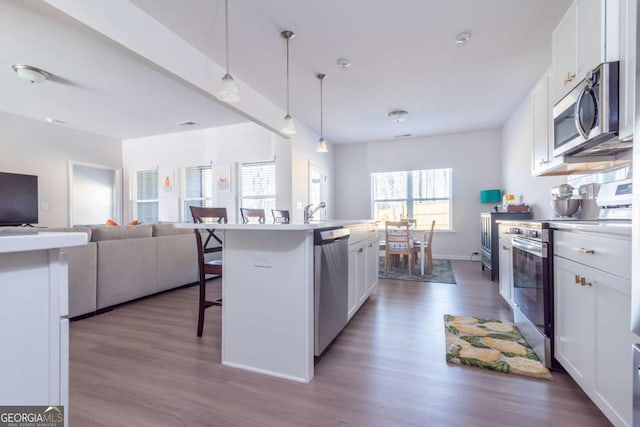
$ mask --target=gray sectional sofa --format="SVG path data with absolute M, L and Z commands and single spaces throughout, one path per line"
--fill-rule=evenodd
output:
M 49 228 L 36 230 L 51 232 L 87 232 L 89 243 L 85 246 L 67 248 L 69 279 L 69 316 L 75 317 L 91 313 L 108 307 L 198 281 L 196 241 L 192 230 L 175 228 L 172 223 L 153 223 L 130 226 L 89 226 L 69 228 Z M 15 228 L 4 228 L 0 231 L 33 231 L 33 229 Z

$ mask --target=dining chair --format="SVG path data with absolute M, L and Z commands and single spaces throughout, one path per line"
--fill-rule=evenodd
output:
M 424 252 L 426 259 L 428 268 L 427 270 L 430 274 L 432 271 L 432 242 L 434 231 L 436 221 L 434 219 L 431 224 L 430 230 L 428 236 L 426 237 L 426 241 L 424 245 Z M 414 248 L 417 248 L 418 252 L 420 252 L 420 248 L 422 243 L 420 239 L 414 239 Z
M 206 254 L 218 252 L 222 251 L 222 242 L 214 232 L 216 228 L 196 229 L 194 231 L 196 238 L 198 257 L 199 289 L 198 318 L 197 336 L 201 337 L 203 332 L 204 318 L 204 313 L 205 309 L 214 305 L 222 305 L 222 299 L 211 301 L 206 299 L 206 275 L 213 275 L 221 276 L 223 268 L 222 260 L 206 260 Z M 226 208 L 218 208 L 190 206 L 190 210 L 194 223 L 203 223 L 212 224 L 212 228 L 218 223 L 227 223 L 227 213 Z M 218 242 L 221 246 L 212 246 L 214 241 Z M 206 237 L 203 243 L 203 235 Z
M 407 258 L 407 268 L 409 276 L 412 276 L 412 271 L 414 260 L 413 240 L 409 222 L 405 220 L 406 221 L 385 221 L 385 240 L 386 244 L 384 270 L 386 276 L 388 272 L 389 262 L 393 256 L 398 255 L 403 259 L 405 255 Z
M 261 224 L 265 223 L 265 213 L 264 209 L 240 208 L 243 223 L 248 223 L 254 220 Z
M 274 223 L 283 223 L 287 224 L 290 223 L 290 217 L 289 210 L 284 210 L 272 209 L 271 212 L 272 212 L 273 220 Z

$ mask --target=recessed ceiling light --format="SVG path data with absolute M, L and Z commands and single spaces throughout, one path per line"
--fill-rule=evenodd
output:
M 40 83 L 46 80 L 50 77 L 50 73 L 38 68 L 29 65 L 19 64 L 13 64 L 11 66 L 18 76 L 24 80 L 30 81 L 32 83 Z
M 46 117 L 45 119 L 48 123 L 55 124 L 65 124 L 65 122 L 50 117 Z
M 413 135 L 410 133 L 407 133 L 403 134 L 395 135 L 395 138 L 405 138 L 410 137 Z
M 197 124 L 196 122 L 192 121 L 185 121 L 181 122 L 178 122 L 177 125 L 182 126 L 196 126 Z
M 460 33 L 455 37 L 455 44 L 459 46 L 461 46 L 465 44 L 469 41 L 471 37 L 471 33 L 469 31 L 465 31 Z
M 408 114 L 408 112 L 404 110 L 395 110 L 388 113 L 388 117 L 393 121 L 396 123 L 401 123 L 399 122 L 405 121 L 404 120 Z
M 339 68 L 346 69 L 350 67 L 351 66 L 351 62 L 346 58 L 342 57 L 337 59 L 337 66 L 338 64 Z

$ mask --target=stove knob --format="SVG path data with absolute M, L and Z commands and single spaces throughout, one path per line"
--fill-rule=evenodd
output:
M 539 231 L 535 230 L 532 230 L 530 233 L 530 237 L 535 238 L 539 238 L 540 234 L 539 235 Z

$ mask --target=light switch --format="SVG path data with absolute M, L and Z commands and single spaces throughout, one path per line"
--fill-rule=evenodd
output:
M 263 252 L 255 252 L 253 258 L 253 265 L 257 267 L 270 268 L 272 268 L 272 264 L 271 255 L 267 253 Z
M 296 207 L 296 209 L 300 210 L 303 209 L 302 204 L 302 202 L 297 202 Z
M 41 205 L 41 210 L 44 211 L 48 211 L 49 207 L 47 202 L 42 202 Z

